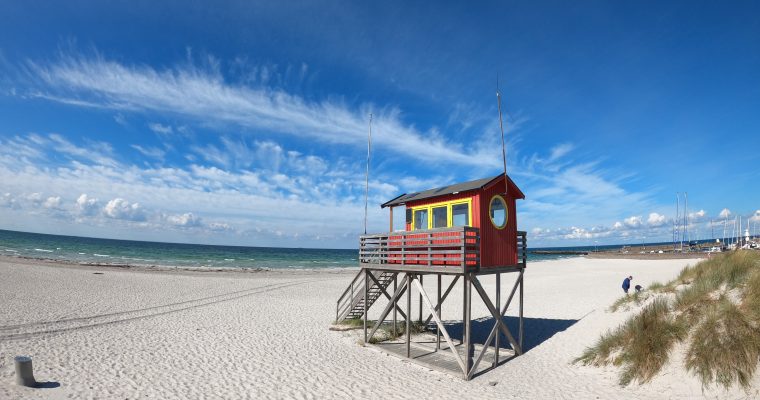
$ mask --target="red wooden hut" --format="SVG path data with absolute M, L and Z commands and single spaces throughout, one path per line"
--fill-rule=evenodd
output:
M 516 216 L 516 200 L 526 198 L 522 192 L 508 176 L 501 174 L 495 176 L 399 196 L 381 205 L 382 208 L 391 207 L 391 232 L 393 232 L 393 207 L 405 206 L 406 215 L 404 231 L 409 232 L 421 231 L 419 233 L 391 234 L 388 241 L 389 253 L 387 262 L 391 264 L 402 264 L 402 255 L 394 251 L 402 248 L 401 241 L 405 236 L 407 246 L 417 246 L 424 247 L 428 244 L 436 246 L 429 252 L 406 252 L 403 263 L 415 265 L 458 265 L 461 254 L 453 252 L 443 253 L 456 248 L 443 246 L 447 244 L 458 244 L 463 232 L 465 244 L 476 245 L 474 237 L 479 230 L 479 251 L 474 251 L 474 246 L 467 246 L 465 261 L 467 265 L 487 268 L 513 266 L 518 263 L 518 236 Z M 476 229 L 455 230 L 459 227 Z

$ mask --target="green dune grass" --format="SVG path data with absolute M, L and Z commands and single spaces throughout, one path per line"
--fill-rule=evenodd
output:
M 682 341 L 688 346 L 683 368 L 699 378 L 704 386 L 715 384 L 728 388 L 737 384 L 747 389 L 760 361 L 760 251 L 736 251 L 722 254 L 683 269 L 675 279 L 665 284 L 651 284 L 647 294 L 638 293 L 618 299 L 609 309 L 614 312 L 626 305 L 644 305 L 641 310 L 616 329 L 602 334 L 594 345 L 586 349 L 582 355 L 575 359 L 574 363 L 599 366 L 612 364 L 621 367 L 619 384 L 626 385 L 634 381 L 646 383 L 656 376 L 668 360 L 673 347 Z

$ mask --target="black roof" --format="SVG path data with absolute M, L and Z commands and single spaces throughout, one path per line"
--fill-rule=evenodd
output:
M 381 205 L 382 208 L 401 205 L 411 201 L 415 201 L 472 190 L 480 189 L 496 179 L 503 177 L 503 175 L 502 174 L 492 177 L 475 180 L 467 182 L 454 184 L 442 187 L 409 194 L 403 194 Z M 510 178 L 510 182 L 513 186 L 514 184 Z M 524 195 L 520 197 L 524 198 Z

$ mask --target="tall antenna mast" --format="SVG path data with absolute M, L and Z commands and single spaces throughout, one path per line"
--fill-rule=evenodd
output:
M 501 95 L 499 87 L 499 83 L 498 74 L 496 84 L 497 88 L 496 92 L 498 109 L 499 117 L 499 123 L 501 134 L 502 149 L 503 161 L 503 170 L 505 181 L 505 195 L 508 191 L 508 179 L 507 175 L 506 154 L 504 134 L 501 106 Z
M 364 230 L 364 234 L 367 235 L 367 225 L 368 203 L 368 181 L 370 165 L 371 143 L 371 139 L 372 115 L 370 112 L 369 117 L 368 144 L 367 159 L 366 164 L 365 187 L 365 195 Z

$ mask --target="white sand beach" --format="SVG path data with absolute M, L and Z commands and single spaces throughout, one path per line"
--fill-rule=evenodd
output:
M 335 332 L 328 329 L 335 317 L 335 301 L 357 271 L 306 271 L 247 273 L 232 272 L 146 271 L 131 269 L 53 265 L 38 261 L 0 259 L 0 398 L 101 398 L 216 399 L 249 398 L 297 399 L 336 398 L 569 398 L 590 399 L 639 398 L 755 398 L 759 393 L 713 388 L 703 391 L 699 381 L 683 372 L 678 354 L 651 383 L 620 388 L 615 368 L 584 367 L 570 363 L 604 331 L 622 323 L 633 311 L 611 313 L 606 310 L 622 293 L 621 280 L 630 273 L 636 285 L 668 281 L 693 260 L 614 260 L 577 258 L 529 263 L 525 278 L 525 354 L 469 382 L 383 354 L 376 349 L 360 346 L 360 331 Z M 31 389 L 14 385 L 14 355 L 32 356 L 36 377 L 46 388 Z M 444 303 L 443 320 L 461 319 L 461 302 Z M 473 317 L 489 316 L 481 302 L 473 298 Z M 503 277 L 505 298 L 516 274 Z M 482 279 L 490 294 L 495 288 L 492 278 Z M 435 290 L 434 282 L 424 282 L 431 292 Z M 380 302 L 371 309 L 379 314 Z M 515 306 L 507 314 L 516 315 Z

